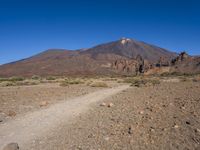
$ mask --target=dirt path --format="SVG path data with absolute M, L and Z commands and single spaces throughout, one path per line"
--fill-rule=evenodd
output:
M 106 98 L 116 94 L 121 91 L 126 90 L 129 86 L 127 85 L 117 87 L 113 88 L 105 89 L 79 97 L 53 105 L 48 108 L 44 109 L 34 112 L 29 113 L 24 116 L 20 116 L 14 120 L 11 121 L 4 124 L 0 125 L 0 149 L 10 142 L 17 142 L 22 149 L 23 149 L 31 142 L 42 136 L 44 136 L 53 129 L 54 129 L 60 125 L 67 124 L 65 123 L 69 122 L 80 114 L 88 110 L 90 104 L 106 99 Z

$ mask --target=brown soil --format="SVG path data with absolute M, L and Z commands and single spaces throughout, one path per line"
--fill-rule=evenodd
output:
M 76 122 L 72 123 L 71 126 L 62 126 L 60 130 L 55 131 L 48 137 L 38 140 L 42 143 L 39 143 L 32 145 L 33 148 L 46 150 L 47 149 L 59 149 L 63 150 L 67 149 L 96 150 L 119 150 L 126 149 L 124 150 L 147 149 L 157 150 L 164 149 L 200 149 L 200 83 L 186 82 L 173 83 L 167 82 L 153 87 L 131 88 L 114 96 L 104 101 L 106 104 L 111 102 L 115 105 L 109 109 L 107 106 L 101 106 L 99 102 L 85 114 L 79 117 Z
M 53 128 L 46 134 L 37 138 L 34 142 L 28 145 L 29 149 L 40 150 L 64 150 L 68 149 L 77 150 L 117 150 L 158 149 L 192 149 L 196 150 L 200 149 L 200 82 L 184 81 L 186 82 L 174 82 L 169 80 L 169 82 L 162 82 L 158 85 L 145 87 L 131 87 L 121 92 L 103 100 L 97 101 L 91 105 L 87 111 L 78 115 L 72 120 L 66 123 L 59 124 L 59 127 Z M 89 92 L 93 92 L 101 89 L 78 85 L 70 86 L 70 89 L 57 86 L 51 84 L 48 86 L 34 86 L 34 88 L 30 88 L 20 87 L 21 91 L 21 95 L 29 94 L 35 90 L 35 93 L 30 96 L 29 102 L 26 103 L 26 98 L 22 96 L 16 97 L 12 108 L 11 106 L 13 97 L 9 96 L 11 91 L 17 87 L 5 88 L 0 89 L 1 93 L 4 97 L 4 101 L 2 102 L 2 95 L 1 97 L 1 103 L 5 105 L 4 106 L 0 105 L 0 110 L 7 111 L 14 107 L 17 113 L 24 113 L 28 111 L 18 107 L 23 104 L 29 105 L 35 109 L 41 109 L 38 103 L 49 98 L 51 106 L 58 102 L 59 98 L 63 100 L 64 92 L 69 91 L 67 97 L 74 97 Z M 46 97 L 42 98 L 41 94 L 45 91 L 46 88 Z M 8 98 L 9 98 L 9 104 L 4 104 Z M 39 91 L 40 95 L 36 95 Z M 34 94 L 35 98 L 31 98 Z
M 43 107 L 49 107 L 49 106 L 61 101 L 70 99 L 71 98 L 78 96 L 84 95 L 95 91 L 99 89 L 100 88 L 96 88 L 84 85 L 72 85 L 65 87 L 58 86 L 60 85 L 56 83 L 52 83 L 50 84 L 43 84 L 31 86 L 6 87 L 0 87 L 0 120 L 6 121 L 12 118 L 15 112 L 16 116 L 24 114 L 28 112 L 33 111 L 40 109 L 41 109 L 43 103 L 47 104 Z

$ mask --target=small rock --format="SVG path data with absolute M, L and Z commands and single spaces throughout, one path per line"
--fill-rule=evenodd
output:
M 179 127 L 176 123 L 174 126 L 175 129 L 179 128 Z
M 185 124 L 190 125 L 190 122 L 188 121 L 185 122 L 187 123 Z
M 196 134 L 197 133 L 200 133 L 200 129 L 196 128 L 198 129 L 195 129 Z
M 110 138 L 108 137 L 103 138 L 107 141 L 109 141 Z
M 144 111 L 140 111 L 139 114 L 144 114 Z
M 0 123 L 4 122 L 8 114 L 4 113 L 0 113 Z
M 91 138 L 94 137 L 94 136 L 95 135 L 91 134 L 87 136 L 89 137 L 87 138 Z
M 104 102 L 99 105 L 101 106 L 106 106 L 106 102 L 105 104 Z
M 16 115 L 16 112 L 15 112 L 11 110 L 9 110 L 8 115 L 8 116 L 13 117 L 17 116 Z
M 19 147 L 17 143 L 11 143 L 7 145 L 2 149 L 5 150 L 19 150 Z
M 128 134 L 133 134 L 133 130 L 131 126 L 128 128 Z
M 113 103 L 109 103 L 108 106 L 109 107 L 113 107 L 115 105 Z
M 185 110 L 185 108 L 186 107 L 182 106 L 181 109 Z
M 77 147 L 78 150 L 82 150 L 82 147 L 80 146 Z
M 156 130 L 153 128 L 151 128 L 150 131 L 153 132 Z
M 152 144 L 154 144 L 154 140 L 151 139 L 150 142 Z
M 40 103 L 40 107 L 44 107 L 48 105 L 49 103 L 47 101 L 43 101 Z

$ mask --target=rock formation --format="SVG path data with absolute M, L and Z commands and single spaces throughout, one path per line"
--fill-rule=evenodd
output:
M 196 73 L 200 73 L 200 57 L 195 57 L 189 56 L 186 52 L 182 52 L 176 57 L 170 61 L 169 60 L 164 58 L 165 57 L 160 57 L 160 58 L 157 63 L 153 64 L 149 63 L 148 61 L 144 59 L 139 55 L 135 58 L 129 59 L 124 59 L 116 60 L 111 67 L 117 71 L 117 73 L 131 74 L 135 75 L 142 74 L 150 75 L 148 74 L 159 74 L 176 72 L 179 73 L 191 74 Z
M 137 74 L 135 75 L 141 74 L 149 70 L 152 66 L 148 61 L 143 59 L 139 54 L 135 59 L 123 59 L 117 60 L 113 63 L 112 68 L 116 70 L 118 73 L 122 73 Z
M 175 65 L 184 61 L 188 60 L 192 60 L 192 57 L 187 54 L 186 52 L 182 52 L 174 59 L 172 59 L 171 64 L 171 65 Z

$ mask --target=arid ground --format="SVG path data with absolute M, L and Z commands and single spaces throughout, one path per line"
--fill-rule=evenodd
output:
M 61 82 L 42 82 L 38 85 L 6 84 L 1 84 L 0 91 L 0 150 L 9 143 L 18 143 L 20 150 L 101 150 L 120 150 L 159 149 L 157 150 L 165 149 L 196 150 L 200 149 L 200 77 L 158 77 L 152 78 L 148 77 L 146 78 L 111 78 L 89 79 L 78 80 L 74 81 Z

